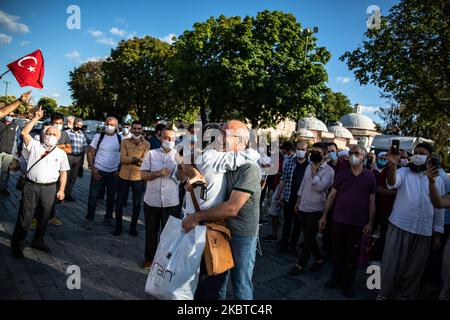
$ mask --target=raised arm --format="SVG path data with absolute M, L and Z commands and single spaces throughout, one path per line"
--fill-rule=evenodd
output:
M 22 130 L 21 135 L 25 146 L 27 146 L 33 139 L 30 134 L 31 131 L 36 124 L 43 116 L 44 112 L 40 106 L 39 108 L 35 113 L 35 115 L 32 120 L 28 122 Z
M 21 95 L 19 99 L 16 100 L 10 104 L 4 107 L 0 110 L 0 118 L 2 118 L 11 113 L 12 112 L 14 112 L 16 108 L 20 106 L 20 104 L 25 103 L 26 103 L 28 99 L 30 94 L 31 94 L 31 90 L 27 92 L 26 92 Z

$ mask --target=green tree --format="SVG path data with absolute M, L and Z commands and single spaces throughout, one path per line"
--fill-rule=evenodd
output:
M 0 105 L 8 105 L 18 99 L 14 96 L 1 96 L 0 99 Z M 18 108 L 15 111 L 15 113 L 20 114 L 26 114 L 28 110 L 27 106 L 23 104 L 20 104 Z
M 302 32 L 302 28 L 293 15 L 275 11 L 271 12 L 266 10 L 255 17 L 229 17 L 221 16 L 216 19 L 212 17 L 205 22 L 194 24 L 193 30 L 185 31 L 178 39 L 175 44 L 176 51 L 171 65 L 174 79 L 174 87 L 186 108 L 199 108 L 202 121 L 221 121 L 231 117 L 249 121 L 253 126 L 265 127 L 274 126 L 285 118 L 298 118 L 314 110 L 320 101 L 320 96 L 326 89 L 327 74 L 323 65 L 329 60 L 330 55 L 326 49 L 316 45 L 316 38 L 310 33 Z
M 71 96 L 74 101 L 73 113 L 77 116 L 87 119 L 103 120 L 105 111 L 107 113 L 113 112 L 111 97 L 104 87 L 104 73 L 102 69 L 103 61 L 93 61 L 82 64 L 69 73 L 70 80 L 68 84 L 72 93 Z
M 352 112 L 352 107 L 350 101 L 347 96 L 340 92 L 334 92 L 329 89 L 326 93 L 322 95 L 321 103 L 316 109 L 315 116 L 320 120 L 326 124 L 330 125 L 338 121 L 344 115 Z
M 58 108 L 57 102 L 55 99 L 48 97 L 42 97 L 38 102 L 37 106 L 42 108 L 44 110 L 45 114 L 49 115 L 52 113 L 57 112 L 57 106 Z
M 371 83 L 383 89 L 383 97 L 391 98 L 394 102 L 392 108 L 383 108 L 384 118 L 389 128 L 398 127 L 405 134 L 421 136 L 435 140 L 438 149 L 444 157 L 448 154 L 449 139 L 448 125 L 450 117 L 450 2 L 446 0 L 425 1 L 417 0 L 403 0 L 398 4 L 392 7 L 388 16 L 381 18 L 381 28 L 368 30 L 365 34 L 366 38 L 361 46 L 351 52 L 346 52 L 340 59 L 346 62 L 361 84 Z
M 111 51 L 111 55 L 105 62 L 103 66 L 105 86 L 110 93 L 114 98 L 115 105 L 114 110 L 114 114 L 120 118 L 129 114 L 133 117 L 145 122 L 151 122 L 163 118 L 173 118 L 177 113 L 177 109 L 172 98 L 171 84 L 167 66 L 168 59 L 173 53 L 173 47 L 170 45 L 158 39 L 147 36 L 141 39 L 135 38 L 125 41 L 121 41 L 117 47 Z

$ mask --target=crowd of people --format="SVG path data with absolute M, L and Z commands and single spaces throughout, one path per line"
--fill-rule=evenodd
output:
M 353 285 L 364 247 L 370 251 L 370 259 L 381 265 L 381 289 L 377 299 L 416 299 L 425 280 L 441 288 L 440 299 L 450 299 L 450 219 L 449 206 L 450 179 L 443 169 L 432 162 L 433 148 L 429 143 L 419 143 L 410 155 L 407 151 L 373 153 L 358 145 L 340 151 L 335 143 L 323 141 L 310 145 L 304 140 L 283 142 L 279 147 L 279 166 L 277 175 L 267 175 L 264 170 L 272 165 L 268 154 L 278 151 L 261 148 L 257 151 L 249 148 L 250 134 L 246 124 L 233 119 L 223 124 L 207 124 L 202 129 L 201 151 L 196 150 L 197 134 L 193 125 L 189 126 L 187 134 L 180 138 L 173 129 L 157 123 L 154 135 L 144 137 L 144 125 L 138 121 L 120 126 L 118 119 L 109 116 L 104 123 L 104 127 L 89 143 L 83 129 L 83 119 L 70 116 L 64 126 L 64 116 L 57 113 L 51 115 L 47 125 L 34 138 L 29 134 L 45 114 L 40 108 L 21 131 L 9 114 L 28 99 L 29 91 L 10 105 L 0 110 L 0 194 L 10 196 L 7 186 L 10 171 L 21 170 L 22 198 L 11 242 L 13 257 L 23 258 L 24 241 L 30 229 L 36 229 L 31 247 L 46 252 L 51 252 L 44 242 L 48 223 L 58 226 L 65 224 L 56 215 L 59 201 L 80 201 L 73 189 L 77 179 L 82 174 L 85 157 L 91 174 L 84 229 L 94 231 L 98 200 L 106 196 L 106 211 L 102 222 L 113 227 L 112 236 L 120 236 L 124 230 L 123 209 L 127 204 L 130 188 L 132 195 L 132 212 L 129 234 L 138 237 L 137 226 L 143 201 L 145 232 L 145 249 L 142 267 L 147 270 L 151 268 L 158 245 L 158 235 L 171 215 L 182 219 L 185 232 L 189 232 L 197 225 L 212 221 L 225 221 L 231 233 L 230 243 L 235 265 L 230 271 L 217 276 L 207 276 L 203 261 L 195 297 L 199 300 L 225 299 L 228 279 L 232 282 L 234 297 L 240 300 L 253 300 L 252 279 L 260 224 L 265 222 L 264 203 L 270 200 L 271 204 L 267 211 L 271 220 L 272 232 L 261 240 L 278 242 L 279 254 L 295 254 L 299 259 L 288 273 L 294 277 L 307 272 L 318 272 L 327 259 L 332 262 L 332 273 L 324 285 L 328 289 L 340 287 L 345 297 L 354 297 Z M 223 139 L 208 133 L 218 131 Z M 281 221 L 282 227 L 280 239 L 277 230 Z

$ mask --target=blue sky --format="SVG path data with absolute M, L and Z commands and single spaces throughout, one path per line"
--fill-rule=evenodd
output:
M 61 106 L 71 104 L 70 92 L 67 83 L 69 79 L 69 71 L 88 60 L 108 56 L 112 47 L 120 40 L 128 37 L 149 35 L 163 39 L 170 38 L 170 34 L 179 35 L 185 30 L 192 28 L 193 23 L 222 14 L 229 16 L 240 16 L 253 15 L 265 9 L 282 11 L 292 13 L 304 27 L 319 27 L 318 40 L 319 45 L 324 46 L 331 52 L 332 58 L 326 66 L 329 76 L 328 86 L 334 90 L 342 92 L 350 98 L 352 104 L 359 103 L 364 106 L 363 112 L 378 122 L 379 117 L 373 113 L 377 107 L 386 105 L 386 101 L 380 98 L 380 89 L 373 86 L 360 86 L 345 64 L 337 59 L 346 51 L 354 49 L 361 44 L 366 27 L 367 11 L 368 6 L 374 4 L 379 6 L 384 16 L 397 1 L 387 0 L 338 0 L 189 0 L 108 1 L 104 0 L 89 1 L 41 0 L 1 0 L 0 5 L 0 59 L 1 73 L 7 70 L 6 64 L 39 48 L 43 51 L 45 62 L 44 90 L 33 88 L 33 99 L 36 103 L 42 96 L 54 97 Z M 69 15 L 66 11 L 71 4 L 79 5 L 81 12 L 81 30 L 69 30 L 66 26 L 66 21 Z M 17 96 L 28 88 L 20 88 L 12 75 L 8 74 L 0 81 L 0 95 L 5 93 L 5 80 L 11 82 L 8 88 L 8 95 L 13 94 Z

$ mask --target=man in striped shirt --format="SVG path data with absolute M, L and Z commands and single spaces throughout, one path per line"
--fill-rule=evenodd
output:
M 69 175 L 68 180 L 66 191 L 66 201 L 75 201 L 72 195 L 72 190 L 75 183 L 77 179 L 79 170 L 82 165 L 83 167 L 84 157 L 85 151 L 88 145 L 85 135 L 82 131 L 83 125 L 83 120 L 80 118 L 75 118 L 73 128 L 66 131 L 70 137 L 72 148 L 72 153 L 68 154 L 68 158 L 71 170 Z

